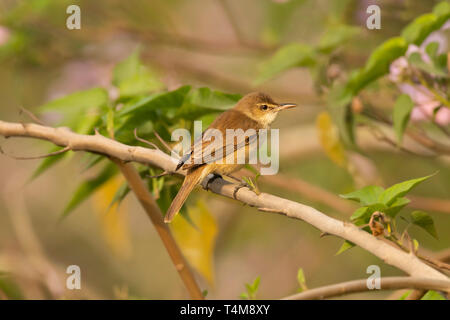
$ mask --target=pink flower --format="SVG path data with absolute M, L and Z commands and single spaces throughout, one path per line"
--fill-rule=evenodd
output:
M 9 40 L 10 36 L 10 32 L 8 28 L 1 26 L 0 27 L 0 46 L 4 44 Z
M 439 47 L 438 54 L 446 52 L 448 45 L 447 40 L 441 31 L 450 28 L 450 20 L 439 30 L 430 34 L 420 47 L 413 45 L 409 45 L 408 49 L 405 56 L 399 58 L 390 64 L 390 68 L 389 79 L 396 84 L 401 92 L 410 96 L 415 105 L 411 113 L 411 121 L 429 121 L 433 119 L 437 123 L 441 125 L 446 125 L 450 123 L 450 109 L 444 106 L 440 102 L 429 89 L 419 84 L 413 84 L 405 80 L 410 79 L 409 69 L 410 67 L 407 58 L 413 53 L 418 52 L 425 63 L 431 63 L 430 57 L 426 54 L 425 49 L 428 44 L 432 42 L 439 42 Z M 440 109 L 436 111 L 437 107 Z
M 414 85 L 407 83 L 398 83 L 397 85 L 402 93 L 408 94 L 411 98 L 415 105 L 415 106 L 411 113 L 411 121 L 427 121 L 433 119 L 433 115 L 435 122 L 441 125 L 446 125 L 450 123 L 450 109 L 444 106 L 439 109 L 434 116 L 435 109 L 440 107 L 441 104 L 428 89 L 421 85 Z

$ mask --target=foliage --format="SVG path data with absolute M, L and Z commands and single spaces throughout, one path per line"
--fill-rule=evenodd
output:
M 186 85 L 171 91 L 165 90 L 157 76 L 139 61 L 139 50 L 135 50 L 131 55 L 115 67 L 112 82 L 119 92 L 117 99 L 111 99 L 105 89 L 98 88 L 76 92 L 49 102 L 40 107 L 40 111 L 57 113 L 60 117 L 59 125 L 68 126 L 77 133 L 92 134 L 95 130 L 104 135 L 108 135 L 123 143 L 132 144 L 142 144 L 132 135 L 136 128 L 139 137 L 158 144 L 153 131 L 158 132 L 166 141 L 170 141 L 170 133 L 173 128 L 184 127 L 193 128 L 193 121 L 209 116 L 213 116 L 233 106 L 241 96 L 212 90 L 208 88 L 194 88 Z M 99 208 L 104 223 L 106 240 L 121 254 L 127 251 L 126 238 L 127 231 L 117 224 L 119 212 L 113 212 L 130 191 L 126 183 L 116 187 L 116 192 L 110 193 L 111 185 L 118 171 L 114 164 L 101 161 L 102 157 L 92 154 L 88 156 L 86 170 L 96 170 L 94 176 L 80 183 L 63 212 L 62 217 L 66 217 L 84 201 L 97 192 L 99 198 L 107 186 L 110 199 Z M 182 250 L 191 263 L 211 284 L 214 280 L 212 258 L 217 228 L 213 218 L 204 204 L 199 202 L 188 212 L 185 205 L 181 211 L 181 217 L 174 221 L 172 228 Z M 168 207 L 178 190 L 179 179 L 163 177 L 154 179 L 147 178 L 155 174 L 154 170 L 139 166 L 141 177 L 148 180 L 148 186 L 154 195 L 162 212 L 166 212 Z M 59 156 L 44 159 L 34 173 L 33 178 L 37 177 L 66 156 Z M 190 197 L 188 204 L 193 202 L 194 197 Z
M 248 300 L 254 300 L 256 299 L 256 295 L 258 291 L 260 283 L 260 277 L 258 276 L 251 284 L 247 283 L 245 285 L 246 288 L 246 292 L 242 293 L 240 296 L 241 299 Z
M 297 281 L 299 285 L 298 292 L 302 292 L 306 290 L 308 290 L 308 288 L 306 284 L 306 280 L 303 269 L 301 268 L 299 268 L 297 274 Z
M 415 19 L 403 29 L 400 35 L 388 39 L 374 49 L 363 67 L 350 71 L 336 79 L 328 79 L 321 76 L 332 60 L 338 55 L 337 49 L 342 47 L 347 41 L 358 36 L 359 32 L 357 27 L 340 23 L 331 24 L 329 29 L 325 31 L 317 46 L 313 46 L 302 43 L 291 43 L 280 48 L 274 55 L 261 65 L 257 83 L 265 81 L 285 71 L 293 68 L 304 67 L 309 68 L 318 88 L 326 87 L 328 104 L 332 121 L 339 129 L 340 137 L 347 147 L 355 148 L 356 139 L 354 130 L 355 124 L 363 125 L 364 118 L 354 114 L 351 108 L 352 98 L 358 95 L 364 89 L 370 90 L 371 86 L 378 84 L 378 80 L 389 73 L 395 60 L 404 56 L 409 48 L 413 45 L 418 46 L 433 32 L 440 29 L 450 18 L 450 3 L 443 1 L 435 6 L 431 13 L 423 14 Z M 434 77 L 422 84 L 432 88 L 443 81 L 447 84 L 449 77 L 447 67 L 447 55 L 438 53 L 438 43 L 429 43 L 425 50 L 432 62 L 425 62 L 418 52 L 412 53 L 407 60 L 411 69 Z M 415 105 L 407 94 L 400 94 L 392 113 L 394 130 L 397 136 L 398 145 L 400 145 L 405 131 L 408 125 L 410 114 Z M 446 107 L 450 104 L 444 88 L 444 92 L 439 99 Z
M 419 184 L 433 176 L 433 174 L 424 177 L 408 180 L 394 185 L 386 189 L 378 186 L 367 186 L 355 191 L 340 196 L 349 200 L 358 202 L 361 206 L 352 214 L 351 219 L 357 226 L 361 226 L 365 231 L 375 233 L 370 223 L 378 212 L 383 216 L 382 223 L 382 228 L 387 231 L 386 237 L 396 241 L 399 239 L 395 234 L 396 230 L 396 225 L 395 220 L 400 211 L 411 201 L 405 197 L 409 192 Z M 404 230 L 401 237 L 402 238 L 407 234 L 407 230 L 410 224 L 420 227 L 434 237 L 437 238 L 437 234 L 432 217 L 427 213 L 423 211 L 413 211 L 410 216 L 411 220 L 409 224 Z M 346 240 L 336 254 L 337 255 L 353 247 L 353 243 Z M 409 221 L 406 217 L 400 217 L 404 220 Z M 418 243 L 414 244 L 417 248 Z M 368 224 L 370 228 L 367 228 Z M 417 240 L 413 239 L 413 242 Z

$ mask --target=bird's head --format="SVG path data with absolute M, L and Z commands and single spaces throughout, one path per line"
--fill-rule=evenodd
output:
M 297 105 L 292 103 L 284 103 L 280 104 L 275 102 L 270 96 L 264 93 L 258 92 L 254 92 L 246 95 L 240 99 L 235 108 L 252 119 L 260 123 L 265 127 L 270 125 L 275 119 L 279 111 L 295 107 Z

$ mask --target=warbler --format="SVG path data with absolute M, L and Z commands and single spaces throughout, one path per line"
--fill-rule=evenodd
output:
M 202 134 L 200 138 L 192 144 L 188 152 L 182 157 L 175 170 L 183 169 L 187 170 L 186 176 L 182 185 L 172 202 L 163 220 L 167 223 L 172 221 L 183 205 L 190 193 L 196 185 L 202 182 L 204 178 L 211 174 L 219 176 L 228 175 L 242 168 L 244 164 L 237 160 L 239 152 L 245 151 L 245 161 L 248 160 L 250 146 L 255 145 L 261 129 L 268 129 L 270 125 L 276 118 L 279 111 L 295 107 L 295 103 L 285 103 L 281 104 L 277 103 L 267 94 L 260 92 L 254 92 L 246 95 L 239 100 L 235 106 L 218 116 Z M 253 132 L 255 133 L 244 138 L 238 136 L 237 141 L 233 138 L 232 142 L 221 139 L 217 139 L 217 132 L 225 136 L 231 130 L 237 131 L 239 136 L 243 132 Z

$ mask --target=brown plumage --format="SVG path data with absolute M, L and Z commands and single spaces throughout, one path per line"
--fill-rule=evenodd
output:
M 246 155 L 248 155 L 250 143 L 258 138 L 258 130 L 268 128 L 271 123 L 275 120 L 277 113 L 281 110 L 296 106 L 293 104 L 278 104 L 272 100 L 272 98 L 266 94 L 258 92 L 254 92 L 246 95 L 231 109 L 218 116 L 202 134 L 202 139 L 194 142 L 190 150 L 180 161 L 176 169 L 183 168 L 187 171 L 184 181 L 178 193 L 172 202 L 166 214 L 164 221 L 169 223 L 180 210 L 193 188 L 211 173 L 222 175 L 230 174 L 240 169 L 243 165 L 235 162 L 231 164 L 225 163 L 216 163 L 216 161 L 204 161 L 203 154 L 213 149 L 222 149 L 222 157 L 214 160 L 229 158 L 237 159 L 237 151 L 242 148 L 245 148 Z M 215 141 L 208 134 L 208 129 L 216 129 L 221 131 L 224 138 L 226 129 L 242 129 L 244 132 L 250 129 L 256 130 L 256 136 L 247 137 L 239 143 L 239 139 L 233 140 L 233 147 L 227 148 L 225 138 L 222 145 L 213 144 Z M 225 153 L 232 149 L 233 155 Z

